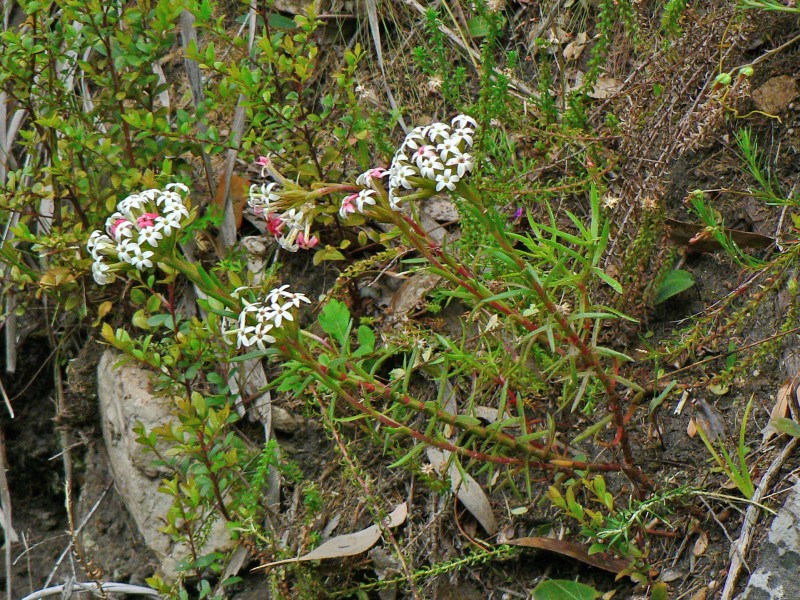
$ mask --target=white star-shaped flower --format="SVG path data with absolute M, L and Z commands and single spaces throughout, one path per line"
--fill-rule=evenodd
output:
M 436 192 L 441 191 L 446 188 L 451 191 L 455 190 L 456 184 L 459 180 L 458 175 L 452 173 L 451 169 L 446 169 L 443 173 L 437 174 L 435 179 L 436 183 Z

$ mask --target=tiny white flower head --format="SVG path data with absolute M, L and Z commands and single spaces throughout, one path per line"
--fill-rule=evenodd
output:
M 117 207 L 120 212 L 125 213 L 129 213 L 132 211 L 140 211 L 146 206 L 147 198 L 141 194 L 132 194 L 127 197 L 118 203 Z
M 160 240 L 164 239 L 164 235 L 158 228 L 158 223 L 156 226 L 143 229 L 139 232 L 138 241 L 139 246 L 147 244 L 153 248 L 157 248 L 159 244 Z
M 454 130 L 454 135 L 458 136 L 466 145 L 466 147 L 471 147 L 473 144 L 473 139 L 474 131 L 470 129 L 466 128 L 462 128 Z
M 428 138 L 431 142 L 438 143 L 446 139 L 450 136 L 450 127 L 444 123 L 437 122 L 433 124 L 428 128 L 427 135 Z
M 131 257 L 130 264 L 139 270 L 152 268 L 153 266 L 152 257 L 154 256 L 154 252 L 150 250 L 144 250 L 138 245 L 131 245 L 133 252 Z
M 275 327 L 269 323 L 259 323 L 254 329 L 254 330 L 247 340 L 247 345 L 251 347 L 255 346 L 260 350 L 265 351 L 267 348 L 267 344 L 273 344 L 276 342 L 276 338 L 268 333 Z
M 376 204 L 376 199 L 372 197 L 376 192 L 370 189 L 366 189 L 359 192 L 355 201 L 357 209 L 359 212 L 363 213 L 366 207 Z
M 456 184 L 459 180 L 458 175 L 454 174 L 451 169 L 446 169 L 443 173 L 437 174 L 435 179 L 436 183 L 436 192 L 444 190 L 442 189 L 447 189 L 451 191 L 455 190 Z
M 275 327 L 280 328 L 283 321 L 293 321 L 294 319 L 291 310 L 293 305 L 292 302 L 287 302 L 283 304 L 273 304 L 272 308 L 273 310 L 273 314 L 272 319 Z
M 467 153 L 463 153 L 455 156 L 447 161 L 447 166 L 452 166 L 456 167 L 456 172 L 459 178 L 462 178 L 473 170 L 474 162 L 471 155 Z
M 462 153 L 458 146 L 462 139 L 458 136 L 451 136 L 439 143 L 436 148 L 438 150 L 441 160 L 446 161 L 449 156 L 456 156 Z
M 453 128 L 462 129 L 468 127 L 477 128 L 477 122 L 473 118 L 469 116 L 464 114 L 460 114 L 452 119 L 451 124 Z
M 288 291 L 290 286 L 288 284 L 284 284 L 278 288 L 274 288 L 268 293 L 265 299 L 265 302 L 271 304 L 275 304 L 280 302 L 281 298 L 288 298 L 293 296 L 292 292 Z
M 101 285 L 107 285 L 113 282 L 117 278 L 114 274 L 110 272 L 110 265 L 105 262 L 100 256 L 99 258 L 94 261 L 92 265 L 92 274 L 95 282 Z

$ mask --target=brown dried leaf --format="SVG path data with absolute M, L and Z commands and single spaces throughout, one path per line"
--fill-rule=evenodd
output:
M 694 557 L 698 557 L 704 554 L 707 550 L 709 541 L 707 533 L 705 531 L 701 531 L 694 545 L 692 553 Z
M 454 463 L 450 463 L 447 472 L 451 482 L 451 489 L 455 492 L 458 499 L 483 527 L 489 535 L 494 535 L 498 529 L 498 525 L 492 511 L 489 499 L 479 484 L 467 473 L 462 474 Z M 443 452 L 437 449 L 428 447 L 426 451 L 429 460 L 437 473 L 441 473 L 447 465 L 450 452 Z
M 381 538 L 380 528 L 375 524 L 360 531 L 331 538 L 312 551 L 302 556 L 266 564 L 258 568 L 265 568 L 281 564 L 295 562 L 347 557 L 356 555 L 367 551 Z M 396 507 L 388 517 L 385 526 L 391 528 L 397 527 L 405 521 L 408 513 L 407 503 L 402 503 Z
M 773 424 L 773 422 L 788 415 L 789 401 L 792 391 L 793 385 L 792 381 L 786 381 L 778 390 L 776 396 L 776 401 L 771 411 L 769 420 L 762 430 L 762 444 L 766 444 L 769 440 L 777 434 L 777 431 Z
M 603 552 L 594 553 L 590 555 L 587 548 L 582 544 L 540 536 L 519 538 L 505 541 L 506 544 L 540 549 L 570 557 L 600 569 L 617 574 L 631 566 L 625 561 Z
M 617 94 L 622 89 L 623 85 L 622 81 L 609 77 L 601 76 L 597 78 L 594 89 L 588 93 L 588 96 L 595 99 L 607 99 Z
M 706 232 L 705 227 L 700 225 L 667 218 L 665 222 L 667 226 L 669 236 L 671 240 L 679 244 L 686 245 L 688 250 L 693 253 L 715 252 L 722 249 L 721 244 L 711 235 L 704 235 Z M 725 236 L 730 236 L 740 248 L 763 249 L 769 248 L 775 244 L 775 239 L 770 237 L 750 232 L 724 228 Z
M 688 424 L 687 429 L 687 434 L 690 438 L 694 438 L 697 434 L 697 428 L 694 419 L 694 417 L 691 417 Z
M 694 418 L 696 427 L 702 429 L 708 440 L 713 443 L 718 439 L 726 436 L 727 428 L 723 417 L 719 411 L 707 403 L 703 399 L 699 398 L 695 400 L 694 408 L 695 410 Z
M 405 316 L 417 307 L 428 293 L 435 288 L 441 279 L 440 276 L 424 272 L 420 272 L 413 275 L 403 283 L 394 295 L 391 302 L 391 313 L 389 321 L 392 322 Z
M 563 55 L 566 60 L 577 60 L 580 56 L 585 48 L 588 36 L 586 32 L 581 32 L 575 36 L 575 39 L 568 44 L 563 51 Z

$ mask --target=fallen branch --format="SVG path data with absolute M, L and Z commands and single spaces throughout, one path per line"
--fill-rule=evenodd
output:
M 752 498 L 752 503 L 747 509 L 738 542 L 734 553 L 720 600 L 731 600 L 748 550 L 754 534 L 755 527 L 760 511 L 760 503 L 775 476 L 791 454 L 800 439 L 792 438 L 780 454 L 771 464 L 763 476 Z

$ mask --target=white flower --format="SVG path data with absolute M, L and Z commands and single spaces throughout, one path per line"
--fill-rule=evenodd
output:
M 171 183 L 166 185 L 166 190 L 170 191 L 174 189 L 177 189 L 184 194 L 188 194 L 189 190 L 187 186 L 179 182 Z
M 471 147 L 473 144 L 473 138 L 474 130 L 466 128 L 462 128 L 454 130 L 454 135 L 458 136 L 461 140 L 465 142 L 468 147 Z
M 131 264 L 132 262 L 132 257 L 134 256 L 135 250 L 139 248 L 137 242 L 130 240 L 122 240 L 117 244 L 116 248 L 119 260 Z
M 407 135 L 401 147 L 401 151 L 407 148 L 413 150 L 417 150 L 421 146 L 426 144 L 427 142 L 422 132 L 422 128 L 418 127 Z
M 309 304 L 312 302 L 303 294 L 301 293 L 285 293 L 284 296 L 290 300 L 284 305 L 286 306 L 290 304 L 299 309 L 301 301 L 302 302 Z
M 132 194 L 127 197 L 118 203 L 117 207 L 120 212 L 125 213 L 129 213 L 133 210 L 142 210 L 147 202 L 147 198 L 139 194 Z
M 92 272 L 94 280 L 100 285 L 107 285 L 113 282 L 117 278 L 112 274 L 110 272 L 110 266 L 102 260 L 102 256 L 93 262 L 92 267 Z
M 179 222 L 182 217 L 187 219 L 190 215 L 188 208 L 181 202 L 179 203 L 166 204 L 163 210 L 165 215 L 169 217 L 175 217 Z
M 447 166 L 456 166 L 456 171 L 459 178 L 463 177 L 473 169 L 474 164 L 471 154 L 466 153 L 455 156 L 447 161 Z
M 373 190 L 369 189 L 360 191 L 355 201 L 356 205 L 358 211 L 363 213 L 366 206 L 372 205 L 376 205 L 376 200 L 370 196 L 374 196 L 376 192 Z
M 436 192 L 440 191 L 446 188 L 451 191 L 455 190 L 456 184 L 459 180 L 458 175 L 452 173 L 451 169 L 447 169 L 442 173 L 438 174 L 435 179 L 436 183 Z
M 282 305 L 277 304 L 273 304 L 272 308 L 273 312 L 272 318 L 276 328 L 280 328 L 283 321 L 293 321 L 293 317 L 291 310 L 293 303 L 291 302 L 287 302 Z
M 274 304 L 279 303 L 280 298 L 284 297 L 289 298 L 293 296 L 292 292 L 288 291 L 289 287 L 288 283 L 277 288 L 272 289 L 266 296 L 265 301 L 270 304 Z
M 438 144 L 436 148 L 439 152 L 439 155 L 442 160 L 447 160 L 448 155 L 452 155 L 457 156 L 461 154 L 461 151 L 458 146 L 461 140 L 460 136 L 451 136 Z
M 450 136 L 450 128 L 447 124 L 438 122 L 429 126 L 427 133 L 427 137 L 433 142 L 438 142 L 443 140 Z
M 110 237 L 97 230 L 92 232 L 87 243 L 87 249 L 96 260 L 102 255 L 115 251 L 115 245 Z
M 294 253 L 299 250 L 299 245 L 297 242 L 297 238 L 302 229 L 295 227 L 290 229 L 288 233 L 280 237 L 276 238 L 279 245 L 286 251 Z
M 266 344 L 275 344 L 276 338 L 268 333 L 273 329 L 274 325 L 267 323 L 259 323 L 254 329 L 253 334 L 248 338 L 247 343 L 248 346 L 256 345 L 262 351 L 266 350 Z
M 428 158 L 426 157 L 419 161 L 418 165 L 419 167 L 420 175 L 424 178 L 432 180 L 436 178 L 437 172 L 444 170 L 444 165 L 438 161 L 438 158 Z
M 373 168 L 363 173 L 357 178 L 356 183 L 362 186 L 372 188 L 376 179 L 379 180 L 390 175 L 388 170 L 381 168 Z
M 304 215 L 303 211 L 292 208 L 279 216 L 287 226 L 296 229 L 304 229 Z
M 417 175 L 417 171 L 409 165 L 402 165 L 395 179 L 397 186 L 407 189 L 412 189 L 412 184 L 408 181 L 408 177 L 411 177 Z
M 422 161 L 426 159 L 435 159 L 439 156 L 436 154 L 434 146 L 422 146 L 414 153 L 413 157 L 415 164 L 419 167 Z
M 158 222 L 155 227 L 150 227 L 143 229 L 139 232 L 138 242 L 139 246 L 143 246 L 145 243 L 154 248 L 158 247 L 159 241 L 164 238 L 164 234 L 158 230 Z
M 469 116 L 464 114 L 460 114 L 452 119 L 451 124 L 454 128 L 464 128 L 468 125 L 470 125 L 474 128 L 477 128 L 477 122 L 473 118 Z
M 156 218 L 155 226 L 155 230 L 163 232 L 163 235 L 168 237 L 181 228 L 180 217 L 177 213 L 170 213 L 165 215 L 167 216 Z
M 153 268 L 153 263 L 151 259 L 154 255 L 154 252 L 149 250 L 142 250 L 140 246 L 131 244 L 133 252 L 130 260 L 130 264 L 139 270 Z

